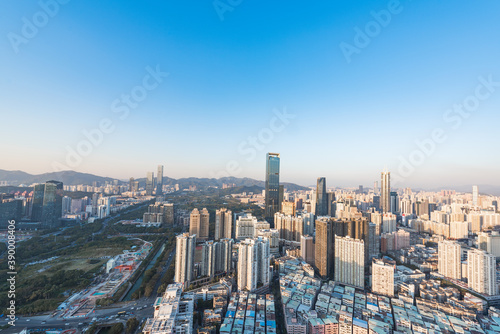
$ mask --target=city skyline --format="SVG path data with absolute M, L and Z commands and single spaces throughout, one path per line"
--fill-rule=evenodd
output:
M 152 2 L 125 5 L 70 2 L 59 5 L 56 13 L 27 37 L 28 27 L 43 9 L 38 3 L 2 3 L 0 8 L 6 15 L 0 24 L 0 46 L 7 51 L 0 55 L 0 68 L 5 75 L 0 87 L 4 93 L 2 120 L 9 125 L 4 133 L 10 145 L 2 145 L 2 153 L 9 158 L 2 161 L 0 168 L 40 174 L 63 168 L 124 179 L 141 176 L 161 163 L 169 177 L 216 177 L 228 173 L 238 177 L 263 178 L 261 157 L 267 152 L 280 152 L 283 158 L 281 180 L 311 186 L 319 175 L 324 176 L 334 185 L 373 184 L 377 172 L 387 166 L 393 175 L 409 168 L 402 161 L 418 160 L 403 179 L 402 186 L 437 187 L 459 184 L 499 184 L 496 171 L 500 158 L 493 153 L 498 146 L 490 138 L 499 120 L 498 59 L 500 47 L 490 41 L 498 39 L 500 32 L 495 14 L 500 4 L 493 2 L 476 3 L 460 2 L 432 4 L 424 2 L 379 2 L 297 4 L 243 3 L 222 14 L 210 4 Z M 67 159 L 88 140 L 87 135 L 95 140 L 79 159 Z M 362 44 L 363 31 L 375 26 L 376 30 Z M 122 101 L 124 95 L 135 95 L 137 103 L 128 104 Z M 327 146 L 313 144 L 328 137 L 333 139 Z M 315 158 L 315 164 L 308 164 L 307 156 Z M 470 105 L 466 109 L 454 108 L 459 104 Z M 453 16 L 442 16 L 441 12 L 454 12 Z M 426 16 L 425 26 L 418 19 Z

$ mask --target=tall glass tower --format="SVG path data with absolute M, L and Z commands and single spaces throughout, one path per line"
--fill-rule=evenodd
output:
M 274 218 L 274 214 L 280 210 L 280 206 L 279 197 L 280 199 L 279 188 L 280 154 L 276 153 L 267 153 L 266 158 L 266 167 L 265 190 L 265 214 L 267 222 L 272 222 Z
M 164 166 L 162 165 L 158 165 L 157 173 L 157 177 L 156 196 L 164 194 L 163 193 L 163 176 Z
M 317 180 L 316 201 L 316 216 L 324 216 L 328 215 L 328 196 L 326 190 L 326 178 L 324 177 L 319 177 Z

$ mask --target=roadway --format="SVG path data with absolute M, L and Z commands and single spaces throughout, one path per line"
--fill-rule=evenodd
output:
M 126 322 L 130 318 L 136 318 L 140 322 L 148 318 L 153 317 L 154 311 L 153 304 L 159 295 L 156 292 L 161 284 L 161 280 L 170 266 L 175 256 L 175 247 L 170 254 L 165 264 L 162 268 L 162 272 L 160 277 L 154 288 L 155 293 L 149 297 L 143 297 L 135 301 L 123 302 L 117 303 L 110 307 L 96 309 L 91 313 L 85 317 L 73 318 L 62 318 L 58 316 L 46 315 L 27 317 L 19 317 L 16 321 L 16 326 L 2 331 L 2 333 L 19 333 L 23 328 L 48 330 L 51 329 L 67 329 L 76 328 L 81 329 L 89 326 L 93 319 L 97 317 L 96 324 L 116 323 L 118 321 Z M 8 320 L 4 317 L 0 319 L 0 326 L 7 324 Z M 118 316 L 117 313 L 125 311 L 127 315 Z

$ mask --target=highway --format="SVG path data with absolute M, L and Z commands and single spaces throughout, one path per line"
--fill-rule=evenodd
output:
M 46 330 L 53 329 L 68 329 L 75 328 L 82 329 L 89 326 L 93 319 L 97 318 L 96 323 L 106 324 L 120 321 L 124 323 L 130 318 L 136 317 L 139 322 L 153 316 L 154 311 L 153 304 L 158 296 L 155 292 L 151 297 L 144 297 L 134 301 L 117 303 L 111 307 L 97 309 L 92 313 L 85 317 L 77 318 L 69 318 L 65 319 L 57 316 L 46 315 L 29 317 L 19 317 L 16 321 L 16 326 L 2 331 L 2 333 L 19 333 L 23 328 L 34 329 L 42 329 Z M 175 257 L 175 248 L 174 248 L 162 269 L 162 274 L 153 291 L 157 291 L 161 281 L 167 270 Z M 0 319 L 0 326 L 7 324 L 8 320 L 4 317 Z M 117 312 L 126 311 L 127 315 L 117 316 Z

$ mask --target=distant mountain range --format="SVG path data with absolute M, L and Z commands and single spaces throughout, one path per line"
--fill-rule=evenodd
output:
M 61 181 L 66 185 L 77 185 L 81 184 L 92 185 L 95 180 L 102 184 L 108 181 L 110 182 L 117 179 L 72 171 L 66 171 L 47 173 L 35 175 L 20 171 L 9 171 L 0 169 L 0 181 L 6 181 L 11 185 L 17 186 L 21 185 L 30 185 L 36 183 L 42 183 L 51 180 Z M 164 184 L 171 185 L 179 184 L 181 189 L 189 188 L 189 186 L 195 186 L 199 189 L 205 189 L 209 187 L 217 187 L 221 188 L 224 184 L 233 184 L 238 187 L 252 187 L 256 186 L 263 189 L 266 182 L 248 178 L 226 177 L 218 179 L 212 178 L 194 178 L 196 177 L 176 179 L 165 177 L 163 179 Z M 288 191 L 306 190 L 310 188 L 291 183 L 282 183 Z M 135 180 L 139 182 L 140 186 L 145 187 L 145 178 L 140 178 Z M 126 184 L 128 181 L 119 180 L 120 184 Z

